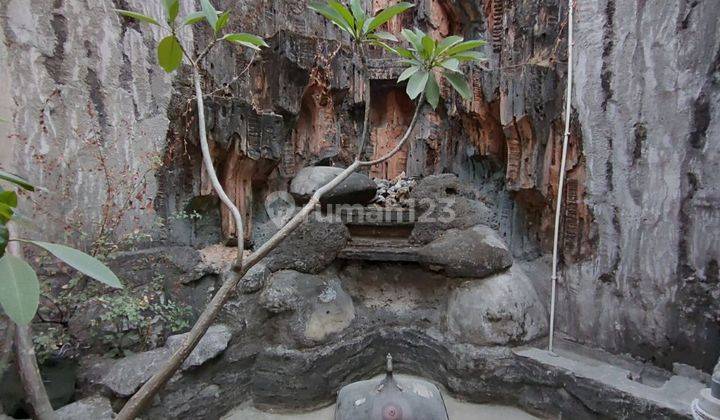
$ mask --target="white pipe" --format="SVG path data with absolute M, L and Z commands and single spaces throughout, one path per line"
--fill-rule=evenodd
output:
M 551 301 L 550 314 L 550 323 L 548 351 L 552 352 L 553 348 L 556 290 L 558 263 L 559 239 L 560 222 L 566 166 L 567 151 L 570 132 L 571 108 L 572 85 L 573 75 L 573 6 L 574 0 L 568 0 L 568 67 L 565 112 L 565 126 L 561 161 L 558 186 L 558 191 L 555 215 L 553 246 Z

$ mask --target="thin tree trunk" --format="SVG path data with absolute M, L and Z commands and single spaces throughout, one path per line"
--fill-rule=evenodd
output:
M 32 334 L 30 326 L 15 324 L 15 349 L 17 365 L 20 376 L 26 396 L 26 400 L 31 406 L 35 414 L 34 418 L 41 420 L 51 420 L 56 419 L 40 374 L 32 339 Z M 23 258 L 22 250 L 19 241 L 11 241 L 7 247 L 7 251 L 16 257 Z M 12 223 L 8 223 L 8 227 L 11 237 L 16 237 L 16 232 Z
M 136 418 L 162 388 L 172 377 L 202 338 L 245 273 L 262 259 L 286 238 L 315 210 L 324 194 L 330 191 L 346 179 L 359 168 L 371 166 L 382 162 L 393 156 L 407 141 L 417 121 L 424 102 L 424 92 L 418 99 L 414 115 L 406 131 L 394 149 L 389 153 L 381 158 L 370 161 L 361 161 L 361 153 L 356 160 L 333 179 L 315 192 L 308 203 L 289 221 L 265 243 L 243 261 L 239 261 L 234 264 L 232 274 L 224 283 L 201 314 L 184 341 L 164 366 L 145 383 L 128 401 L 117 416 L 115 420 L 131 420 Z M 197 68 L 194 68 L 195 88 L 198 101 L 199 123 L 201 141 L 206 138 L 204 120 L 204 112 L 200 110 L 203 94 L 201 90 Z M 206 146 L 202 148 L 203 157 L 206 162 L 210 161 Z M 369 112 L 366 111 L 365 124 L 369 125 Z M 369 131 L 367 125 L 363 130 L 364 136 Z M 366 109 L 371 108 L 366 104 Z M 366 102 L 371 100 L 367 97 Z
M 7 316 L 0 316 L 0 323 L 5 323 L 5 335 L 0 344 L 0 381 L 9 365 L 10 358 L 12 355 L 12 351 L 15 333 L 15 325 Z M 2 404 L 0 400 L 0 414 L 5 413 Z

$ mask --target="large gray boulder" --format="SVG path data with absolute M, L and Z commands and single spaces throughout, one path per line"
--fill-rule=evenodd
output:
M 526 274 L 516 265 L 506 272 L 478 281 L 468 281 L 453 290 L 449 299 L 447 320 L 450 333 L 460 342 L 482 345 L 515 345 L 529 341 L 547 333 L 547 313 Z
M 309 219 L 305 221 L 273 250 L 268 255 L 265 260 L 268 269 L 273 272 L 284 269 L 290 269 L 307 273 L 318 273 L 328 266 L 345 246 L 349 238 L 348 228 L 343 223 L 333 220 L 317 220 L 314 215 L 310 215 Z
M 58 420 L 111 420 L 114 416 L 110 401 L 106 398 L 99 396 L 92 396 L 76 401 L 61 408 L 55 411 L 55 418 Z
M 116 395 L 122 397 L 127 397 L 135 393 L 140 386 L 159 370 L 187 337 L 187 333 L 168 337 L 165 347 L 155 349 L 145 352 L 137 353 L 121 359 L 110 361 L 104 360 L 95 364 L 92 370 L 100 370 L 104 373 L 99 375 L 97 382 L 111 391 Z M 225 350 L 231 337 L 229 329 L 223 325 L 211 326 L 195 348 L 182 365 L 183 371 L 198 366 L 215 357 Z
M 267 286 L 260 296 L 260 304 L 269 312 L 278 314 L 289 312 L 288 322 L 284 329 L 291 339 L 297 341 L 300 345 L 309 346 L 324 342 L 330 337 L 346 329 L 351 323 L 355 317 L 355 308 L 351 297 L 342 288 L 339 278 L 335 274 L 316 275 L 306 274 L 290 270 L 283 270 L 273 274 Z
M 448 231 L 439 238 L 417 250 L 419 261 L 422 265 L 435 271 L 441 271 L 451 277 L 483 278 L 506 269 L 512 265 L 512 256 L 506 245 L 496 232 L 487 226 L 479 225 L 464 230 L 452 229 Z
M 367 204 L 375 198 L 377 187 L 375 183 L 367 176 L 357 172 L 352 174 L 337 186 L 322 197 L 322 203 L 343 204 Z M 303 203 L 309 201 L 314 192 L 329 182 L 343 171 L 343 168 L 323 166 L 315 166 L 301 169 L 291 181 L 290 190 L 291 195 L 299 202 Z
M 474 198 L 474 194 L 468 187 L 461 183 L 457 176 L 452 174 L 443 174 L 424 177 L 411 192 L 410 197 L 413 201 L 419 216 L 410 235 L 410 241 L 414 243 L 425 244 L 437 239 L 441 234 L 449 229 L 465 229 L 480 224 L 494 226 L 495 222 L 495 214 L 488 206 Z

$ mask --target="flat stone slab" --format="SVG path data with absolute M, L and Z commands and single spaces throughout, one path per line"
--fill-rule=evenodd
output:
M 385 239 L 379 238 L 375 239 L 367 238 L 353 238 L 351 242 L 338 254 L 338 258 L 349 260 L 380 261 L 393 262 L 418 262 L 419 258 L 417 252 L 420 247 L 409 244 L 407 240 L 397 239 Z
M 677 375 L 674 375 L 662 385 L 658 387 L 647 385 L 629 378 L 632 372 L 622 362 L 613 364 L 570 351 L 556 348 L 553 353 L 537 348 L 518 348 L 513 351 L 517 356 L 533 360 L 545 366 L 550 370 L 559 370 L 568 372 L 580 380 L 598 382 L 597 392 L 600 399 L 604 388 L 612 388 L 628 395 L 628 398 L 647 401 L 653 405 L 665 408 L 681 416 L 692 417 L 690 406 L 692 401 L 706 385 L 694 379 Z

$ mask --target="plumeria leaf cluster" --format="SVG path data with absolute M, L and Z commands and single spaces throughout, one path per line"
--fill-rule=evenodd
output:
M 35 315 L 39 304 L 40 288 L 39 281 L 33 268 L 25 261 L 17 256 L 6 253 L 7 246 L 10 241 L 18 241 L 36 246 L 49 252 L 59 259 L 80 272 L 109 286 L 116 288 L 122 288 L 121 282 L 111 270 L 97 259 L 83 252 L 67 246 L 40 241 L 11 238 L 7 224 L 17 217 L 18 196 L 16 191 L 0 188 L 0 305 L 6 314 L 16 323 L 22 325 L 29 324 Z M 36 189 L 31 183 L 21 177 L 0 169 L 0 181 L 10 185 L 15 188 L 21 188 L 32 193 Z
M 393 34 L 383 31 L 376 30 L 382 25 L 397 15 L 413 7 L 412 3 L 402 2 L 388 7 L 379 12 L 374 16 L 370 16 L 366 13 L 359 0 L 352 0 L 349 8 L 335 0 L 328 0 L 328 3 L 314 2 L 310 3 L 309 8 L 314 11 L 322 15 L 343 31 L 347 33 L 357 42 L 362 42 L 375 43 L 383 40 L 396 42 L 397 38 Z
M 460 68 L 460 64 L 464 62 L 479 61 L 486 59 L 482 53 L 474 50 L 487 44 L 482 40 L 472 40 L 466 41 L 460 36 L 449 36 L 438 41 L 416 28 L 413 30 L 403 29 L 400 33 L 409 44 L 409 48 L 394 47 L 384 44 L 382 46 L 402 58 L 402 63 L 407 66 L 398 79 L 398 83 L 407 80 L 406 92 L 413 100 L 423 91 L 427 100 L 434 109 L 438 106 L 440 95 L 439 87 L 436 77 L 439 75 L 447 80 L 454 89 L 466 100 L 471 97 L 471 89 Z
M 177 36 L 177 30 L 183 26 L 199 24 L 203 22 L 207 23 L 213 31 L 214 36 L 217 41 L 224 41 L 244 46 L 256 50 L 269 46 L 261 37 L 246 33 L 229 33 L 221 36 L 223 31 L 228 25 L 230 17 L 230 11 L 217 11 L 209 0 L 200 0 L 201 10 L 190 13 L 178 22 L 180 7 L 179 0 L 162 0 L 165 11 L 165 24 L 153 17 L 129 10 L 115 9 L 116 12 L 125 17 L 165 28 L 169 30 L 170 34 L 162 39 L 157 45 L 157 57 L 159 65 L 168 73 L 175 71 L 182 63 L 185 52 L 181 43 Z

